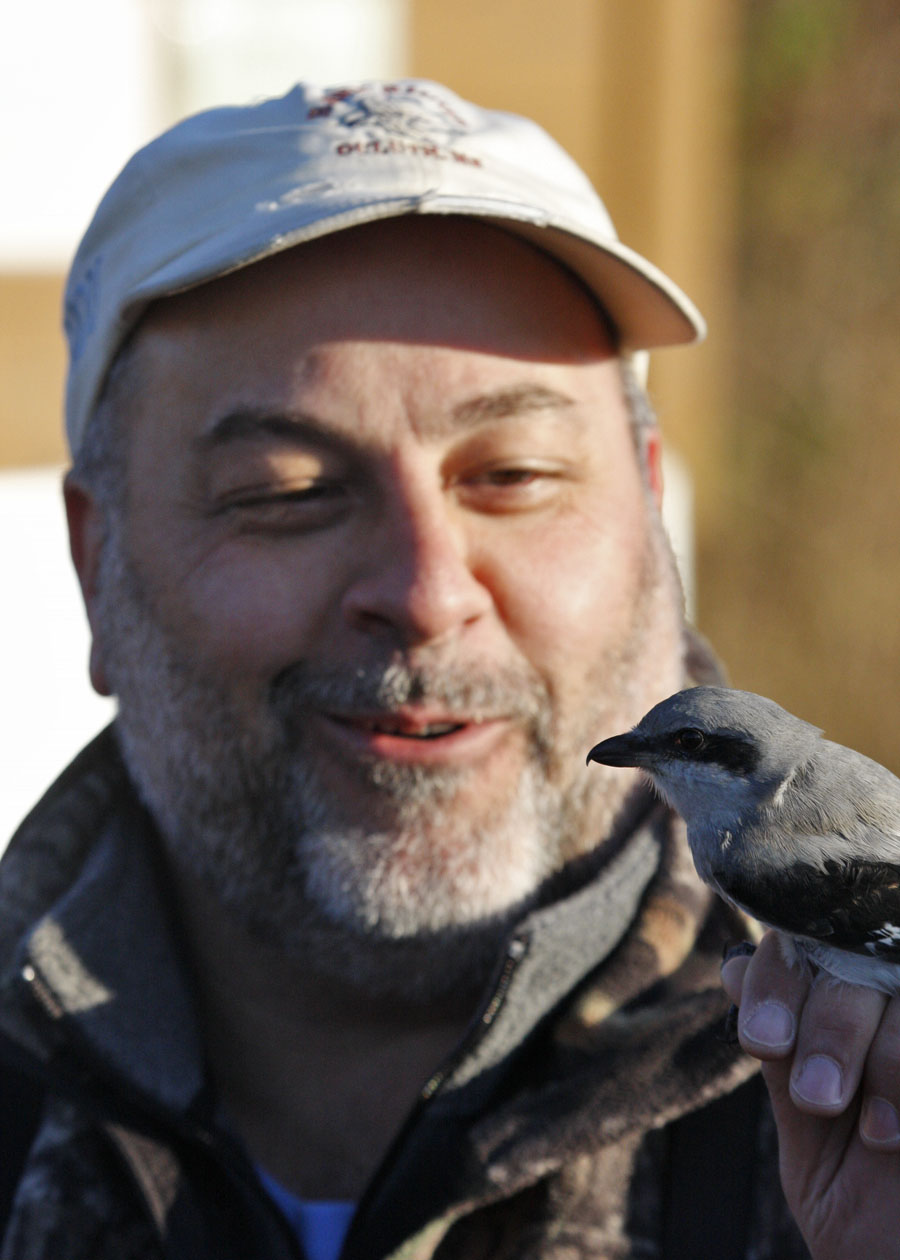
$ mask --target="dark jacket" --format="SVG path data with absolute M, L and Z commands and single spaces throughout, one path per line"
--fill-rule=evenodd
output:
M 723 945 L 745 934 L 746 926 L 696 880 L 678 819 L 649 801 L 643 823 L 592 877 L 526 917 L 511 937 L 479 1016 L 455 1056 L 431 1079 L 360 1203 L 344 1251 L 345 1260 L 511 1260 L 639 1257 L 786 1260 L 807 1256 L 784 1207 L 777 1181 L 772 1126 L 751 1062 L 722 1034 L 726 1005 L 717 974 Z M 82 753 L 17 832 L 0 866 L 0 1056 L 46 1092 L 46 1111 L 16 1191 L 1 1260 L 281 1260 L 301 1254 L 282 1218 L 262 1190 L 244 1151 L 219 1113 L 205 1060 L 153 825 L 137 801 L 109 730 Z M 0 1167 L 14 1158 L 0 1148 Z

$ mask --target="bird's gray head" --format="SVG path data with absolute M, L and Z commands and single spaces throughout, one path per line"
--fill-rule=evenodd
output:
M 732 810 L 760 803 L 772 794 L 812 755 L 822 732 L 761 695 L 726 688 L 702 686 L 677 693 L 652 708 L 630 732 L 607 739 L 593 748 L 587 759 L 610 765 L 639 767 L 646 772 L 660 792 L 690 824 L 693 815 Z

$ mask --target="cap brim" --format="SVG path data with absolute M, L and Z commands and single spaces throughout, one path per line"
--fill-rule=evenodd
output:
M 702 341 L 706 334 L 706 323 L 698 309 L 682 290 L 649 261 L 619 242 L 592 242 L 556 227 L 542 227 L 528 223 L 504 219 L 495 221 L 554 256 L 572 270 L 595 295 L 608 314 L 620 336 L 620 348 L 626 351 L 643 350 Z
M 591 240 L 557 225 L 489 212 L 483 203 L 469 208 L 460 200 L 427 199 L 373 202 L 346 209 L 338 216 L 300 224 L 293 230 L 282 221 L 280 232 L 272 239 L 239 242 L 225 239 L 219 242 L 220 258 L 201 250 L 195 262 L 183 256 L 174 265 L 146 278 L 123 312 L 120 334 L 135 323 L 148 303 L 161 297 L 194 288 L 280 252 L 347 229 L 384 219 L 412 214 L 437 214 L 479 219 L 513 233 L 565 265 L 587 286 L 607 313 L 619 336 L 619 348 L 626 352 L 701 342 L 706 334 L 706 323 L 696 306 L 670 278 L 641 255 L 615 239 Z

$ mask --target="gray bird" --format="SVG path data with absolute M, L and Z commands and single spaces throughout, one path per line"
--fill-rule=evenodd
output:
M 679 692 L 652 708 L 630 732 L 602 741 L 589 752 L 587 761 L 642 768 L 660 793 L 684 818 L 694 862 L 700 876 L 729 902 L 792 939 L 796 950 L 835 977 L 900 995 L 900 781 L 883 766 L 850 749 L 821 738 L 822 732 L 761 695 L 724 688 L 702 686 Z

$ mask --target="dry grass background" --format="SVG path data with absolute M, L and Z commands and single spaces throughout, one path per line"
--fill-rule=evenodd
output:
M 889 0 L 746 0 L 742 46 L 734 404 L 724 423 L 726 476 L 715 490 L 719 500 L 715 535 L 700 538 L 701 624 L 729 663 L 735 685 L 765 692 L 900 772 L 900 297 L 900 6 Z

